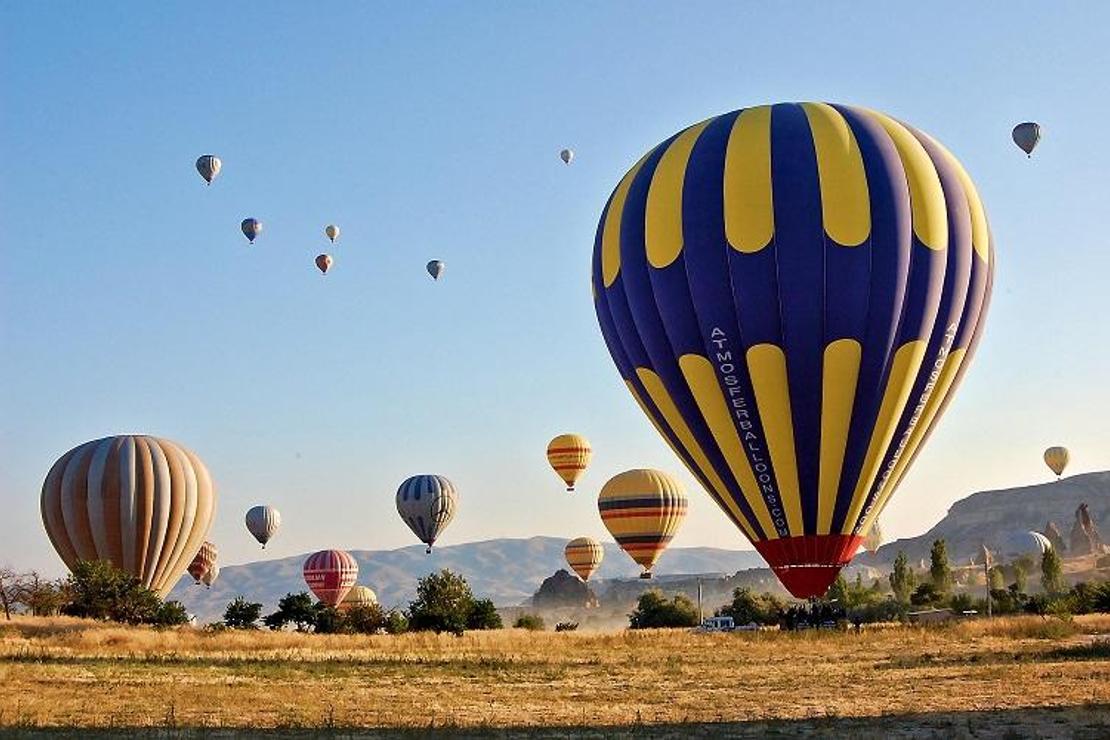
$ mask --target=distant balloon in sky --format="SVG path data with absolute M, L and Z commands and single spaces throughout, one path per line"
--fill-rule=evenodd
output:
M 222 162 L 217 156 L 208 154 L 198 158 L 196 162 L 196 169 L 208 185 L 217 177 L 222 167 Z
M 565 557 L 568 564 L 583 581 L 588 581 L 593 572 L 598 568 L 604 557 L 604 550 L 602 546 L 597 540 L 587 537 L 579 537 L 569 541 L 565 547 Z
M 73 448 L 54 463 L 44 482 L 40 501 L 43 522 L 51 543 L 68 568 L 73 569 L 79 561 L 105 560 L 131 575 L 164 598 L 196 556 L 211 526 L 216 502 L 215 488 L 206 467 L 195 454 L 170 440 L 138 435 L 126 435 L 99 439 Z
M 205 541 L 188 567 L 187 572 L 193 577 L 195 584 L 199 585 L 202 581 L 202 577 L 215 565 L 218 555 L 218 550 L 215 544 Z
M 561 434 L 552 439 L 549 443 L 547 449 L 547 460 L 557 474 L 567 485 L 567 491 L 574 491 L 575 483 L 588 466 L 592 456 L 592 452 L 589 441 L 583 436 L 575 434 Z
M 219 562 L 215 562 L 201 575 L 200 582 L 209 588 L 215 581 L 218 577 L 220 570 Z
M 425 474 L 411 477 L 404 481 L 399 488 L 396 495 L 396 503 L 399 515 L 419 539 L 427 545 L 426 553 L 431 553 L 435 541 L 453 518 L 458 506 L 458 496 L 454 486 L 445 476 Z
M 336 606 L 344 599 L 357 580 L 358 564 L 349 553 L 339 550 L 323 550 L 309 556 L 303 566 L 303 576 L 307 585 L 320 601 L 330 606 Z
M 262 224 L 258 219 L 252 218 L 247 218 L 242 221 L 241 226 L 241 230 L 251 244 L 253 244 L 253 242 L 262 231 Z
M 568 165 L 573 161 L 575 155 L 572 149 L 567 148 L 560 151 L 560 157 L 563 162 Z
M 445 263 L 439 260 L 433 260 L 428 262 L 426 268 L 428 273 L 437 281 L 445 268 Z
M 272 506 L 256 505 L 247 511 L 245 518 L 245 523 L 248 530 L 261 545 L 263 549 L 271 538 L 275 535 L 281 524 L 280 512 Z
M 681 483 L 665 472 L 649 469 L 634 469 L 619 474 L 608 481 L 599 493 L 598 508 L 603 522 L 618 544 L 635 562 L 645 568 L 640 578 L 651 578 L 651 570 L 679 528 L 687 513 L 687 499 Z
M 856 550 L 932 432 L 968 367 L 984 323 L 992 281 L 993 245 L 983 205 L 968 173 L 933 137 L 873 109 L 821 103 L 789 103 L 734 111 L 691 126 L 649 151 L 618 183 L 602 213 L 594 246 L 593 289 L 596 313 L 611 357 L 637 403 L 730 520 L 750 539 L 790 592 L 800 598 L 822 595 Z
M 340 603 L 338 609 L 345 610 L 358 607 L 367 607 L 372 606 L 378 603 L 376 595 L 374 591 L 368 587 L 360 585 L 355 585 L 350 590 L 345 597 Z
M 1060 446 L 1054 446 L 1046 449 L 1043 456 L 1046 464 L 1059 478 L 1063 473 L 1069 461 L 1070 456 L 1067 448 Z
M 340 232 L 339 227 L 333 224 L 328 224 L 324 230 L 326 237 L 333 243 L 339 238 Z
M 320 254 L 315 259 L 315 264 L 322 274 L 327 274 L 333 263 L 333 258 L 327 254 Z
M 1039 124 L 1034 122 L 1023 122 L 1014 127 L 1012 134 L 1013 142 L 1030 157 L 1033 151 L 1037 146 L 1041 137 L 1041 128 Z

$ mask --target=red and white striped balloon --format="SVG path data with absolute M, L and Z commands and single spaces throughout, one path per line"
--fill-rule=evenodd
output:
M 303 576 L 307 585 L 320 601 L 331 606 L 336 606 L 341 602 L 356 582 L 358 573 L 358 564 L 349 553 L 339 550 L 323 550 L 309 556 L 303 565 Z

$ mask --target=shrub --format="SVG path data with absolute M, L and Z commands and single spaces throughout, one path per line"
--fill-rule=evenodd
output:
M 915 606 L 931 606 L 941 601 L 942 595 L 938 590 L 933 582 L 926 582 L 919 585 L 910 597 L 910 603 Z
M 529 614 L 522 614 L 515 622 L 513 628 L 526 629 L 532 631 L 541 631 L 545 629 L 545 622 L 541 616 Z
M 142 586 L 138 579 L 114 567 L 108 561 L 81 561 L 74 568 L 64 587 L 67 594 L 67 602 L 62 608 L 62 613 L 72 616 L 115 621 L 131 624 L 151 624 L 161 626 L 184 623 L 189 619 L 179 602 L 168 602 L 164 604 L 156 593 Z
M 386 615 L 385 631 L 389 634 L 400 634 L 408 631 L 409 627 L 408 620 L 404 613 L 398 610 L 391 610 Z
M 949 600 L 949 607 L 956 612 L 963 612 L 975 609 L 975 604 L 973 598 L 968 593 L 959 593 L 952 596 Z
M 636 608 L 629 616 L 631 629 L 691 627 L 698 625 L 698 616 L 696 607 L 689 598 L 682 594 L 676 595 L 670 602 L 659 590 L 650 590 L 640 596 Z
M 388 622 L 387 616 L 383 608 L 376 603 L 351 607 L 342 613 L 347 631 L 360 634 L 375 634 L 386 631 Z
M 716 616 L 730 616 L 738 626 L 753 623 L 766 625 L 777 624 L 781 619 L 785 606 L 778 598 L 768 593 L 757 596 L 748 587 L 738 587 L 733 591 L 733 601 L 717 610 Z
M 501 617 L 493 603 L 490 599 L 481 599 L 474 601 L 467 619 L 467 629 L 478 630 L 500 629 L 504 626 Z

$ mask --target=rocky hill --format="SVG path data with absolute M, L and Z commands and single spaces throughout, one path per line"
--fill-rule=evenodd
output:
M 1079 505 L 1086 503 L 1093 523 L 1102 532 L 1110 531 L 1110 470 L 1077 475 L 1053 482 L 1007 489 L 977 492 L 953 504 L 943 519 L 920 536 L 894 541 L 883 546 L 873 555 L 862 554 L 853 562 L 870 565 L 886 565 L 892 562 L 899 550 L 904 550 L 912 562 L 928 557 L 932 542 L 940 537 L 946 540 L 951 561 L 962 564 L 977 554 L 982 545 L 994 548 L 1007 533 L 1016 530 L 1045 531 L 1049 522 L 1054 522 L 1064 541 L 1069 543 Z

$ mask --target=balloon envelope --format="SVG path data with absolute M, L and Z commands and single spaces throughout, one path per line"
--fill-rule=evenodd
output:
M 200 584 L 204 575 L 215 565 L 218 555 L 218 549 L 212 542 L 205 541 L 196 555 L 186 570 L 193 578 L 196 584 Z
M 203 155 L 196 160 L 196 170 L 209 185 L 217 177 L 222 167 L 222 163 L 220 159 L 214 155 Z
M 585 537 L 579 537 L 569 541 L 565 547 L 565 557 L 568 564 L 578 575 L 584 581 L 588 581 L 593 572 L 598 568 L 604 557 L 604 550 L 601 544 L 593 538 Z
M 247 218 L 242 221 L 241 226 L 242 231 L 250 243 L 252 243 L 262 231 L 262 223 L 258 220 L 254 218 Z
M 641 578 L 651 578 L 651 570 L 677 531 L 685 517 L 687 509 L 687 499 L 681 484 L 667 473 L 650 469 L 634 469 L 619 474 L 608 481 L 599 493 L 598 508 L 603 522 L 618 544 L 635 562 L 645 568 Z
M 636 402 L 733 523 L 749 538 L 795 597 L 820 596 L 853 554 L 933 429 L 967 369 L 982 329 L 992 279 L 993 249 L 984 209 L 970 178 L 956 159 L 934 139 L 881 113 L 861 108 L 820 103 L 792 103 L 734 111 L 690 127 L 648 152 L 620 181 L 602 213 L 594 245 L 593 284 L 596 313 L 611 356 Z
M 340 610 L 344 610 L 357 607 L 364 607 L 371 606 L 378 603 L 377 597 L 373 590 L 368 587 L 360 585 L 355 585 L 349 591 L 345 597 L 339 605 Z
M 564 163 L 569 165 L 572 161 L 575 156 L 573 150 L 569 149 L 563 149 L 560 153 L 560 158 Z
M 330 241 L 334 243 L 338 238 L 340 234 L 340 230 L 339 227 L 333 224 L 330 224 L 326 226 L 324 231 L 326 236 Z
M 281 523 L 280 512 L 272 506 L 256 505 L 247 511 L 245 518 L 245 523 L 248 530 L 264 548 L 280 527 Z
M 1066 447 L 1059 446 L 1053 446 L 1045 450 L 1044 455 L 1044 460 L 1046 464 L 1058 477 L 1062 475 L 1069 461 L 1070 455 Z
M 592 452 L 589 441 L 585 437 L 575 434 L 560 434 L 550 441 L 547 450 L 547 458 L 549 463 L 561 479 L 566 483 L 568 491 L 573 491 L 576 482 L 588 466 L 592 456 Z
M 1014 127 L 1012 133 L 1012 137 L 1015 144 L 1030 157 L 1037 145 L 1041 137 L 1041 129 L 1040 125 L 1034 122 L 1023 122 Z
M 358 564 L 349 553 L 339 550 L 323 550 L 309 556 L 303 566 L 303 577 L 309 588 L 321 602 L 334 607 L 342 601 L 357 580 Z
M 426 268 L 429 274 L 437 281 L 438 279 L 445 269 L 445 263 L 439 260 L 433 260 L 428 262 Z
M 427 552 L 430 553 L 435 541 L 453 518 L 458 506 L 458 496 L 454 486 L 445 476 L 425 474 L 411 477 L 404 481 L 399 488 L 396 495 L 397 510 L 402 519 L 419 539 L 427 545 Z
M 40 500 L 42 517 L 49 539 L 68 568 L 73 569 L 79 561 L 103 560 L 137 578 L 141 584 L 165 597 L 197 554 L 209 530 L 215 509 L 216 491 L 207 469 L 194 453 L 169 440 L 139 435 L 125 435 L 94 440 L 72 449 L 56 461 L 45 479 Z
M 333 264 L 333 258 L 327 254 L 320 254 L 315 259 L 315 263 L 322 274 L 326 274 Z
M 1008 533 L 1003 537 L 998 548 L 998 553 L 1008 560 L 1030 555 L 1039 559 L 1047 550 L 1051 549 L 1051 543 L 1045 535 L 1034 531 L 1016 530 Z
M 206 587 L 210 587 L 218 577 L 220 570 L 219 562 L 215 562 L 200 576 L 200 583 L 204 584 Z

